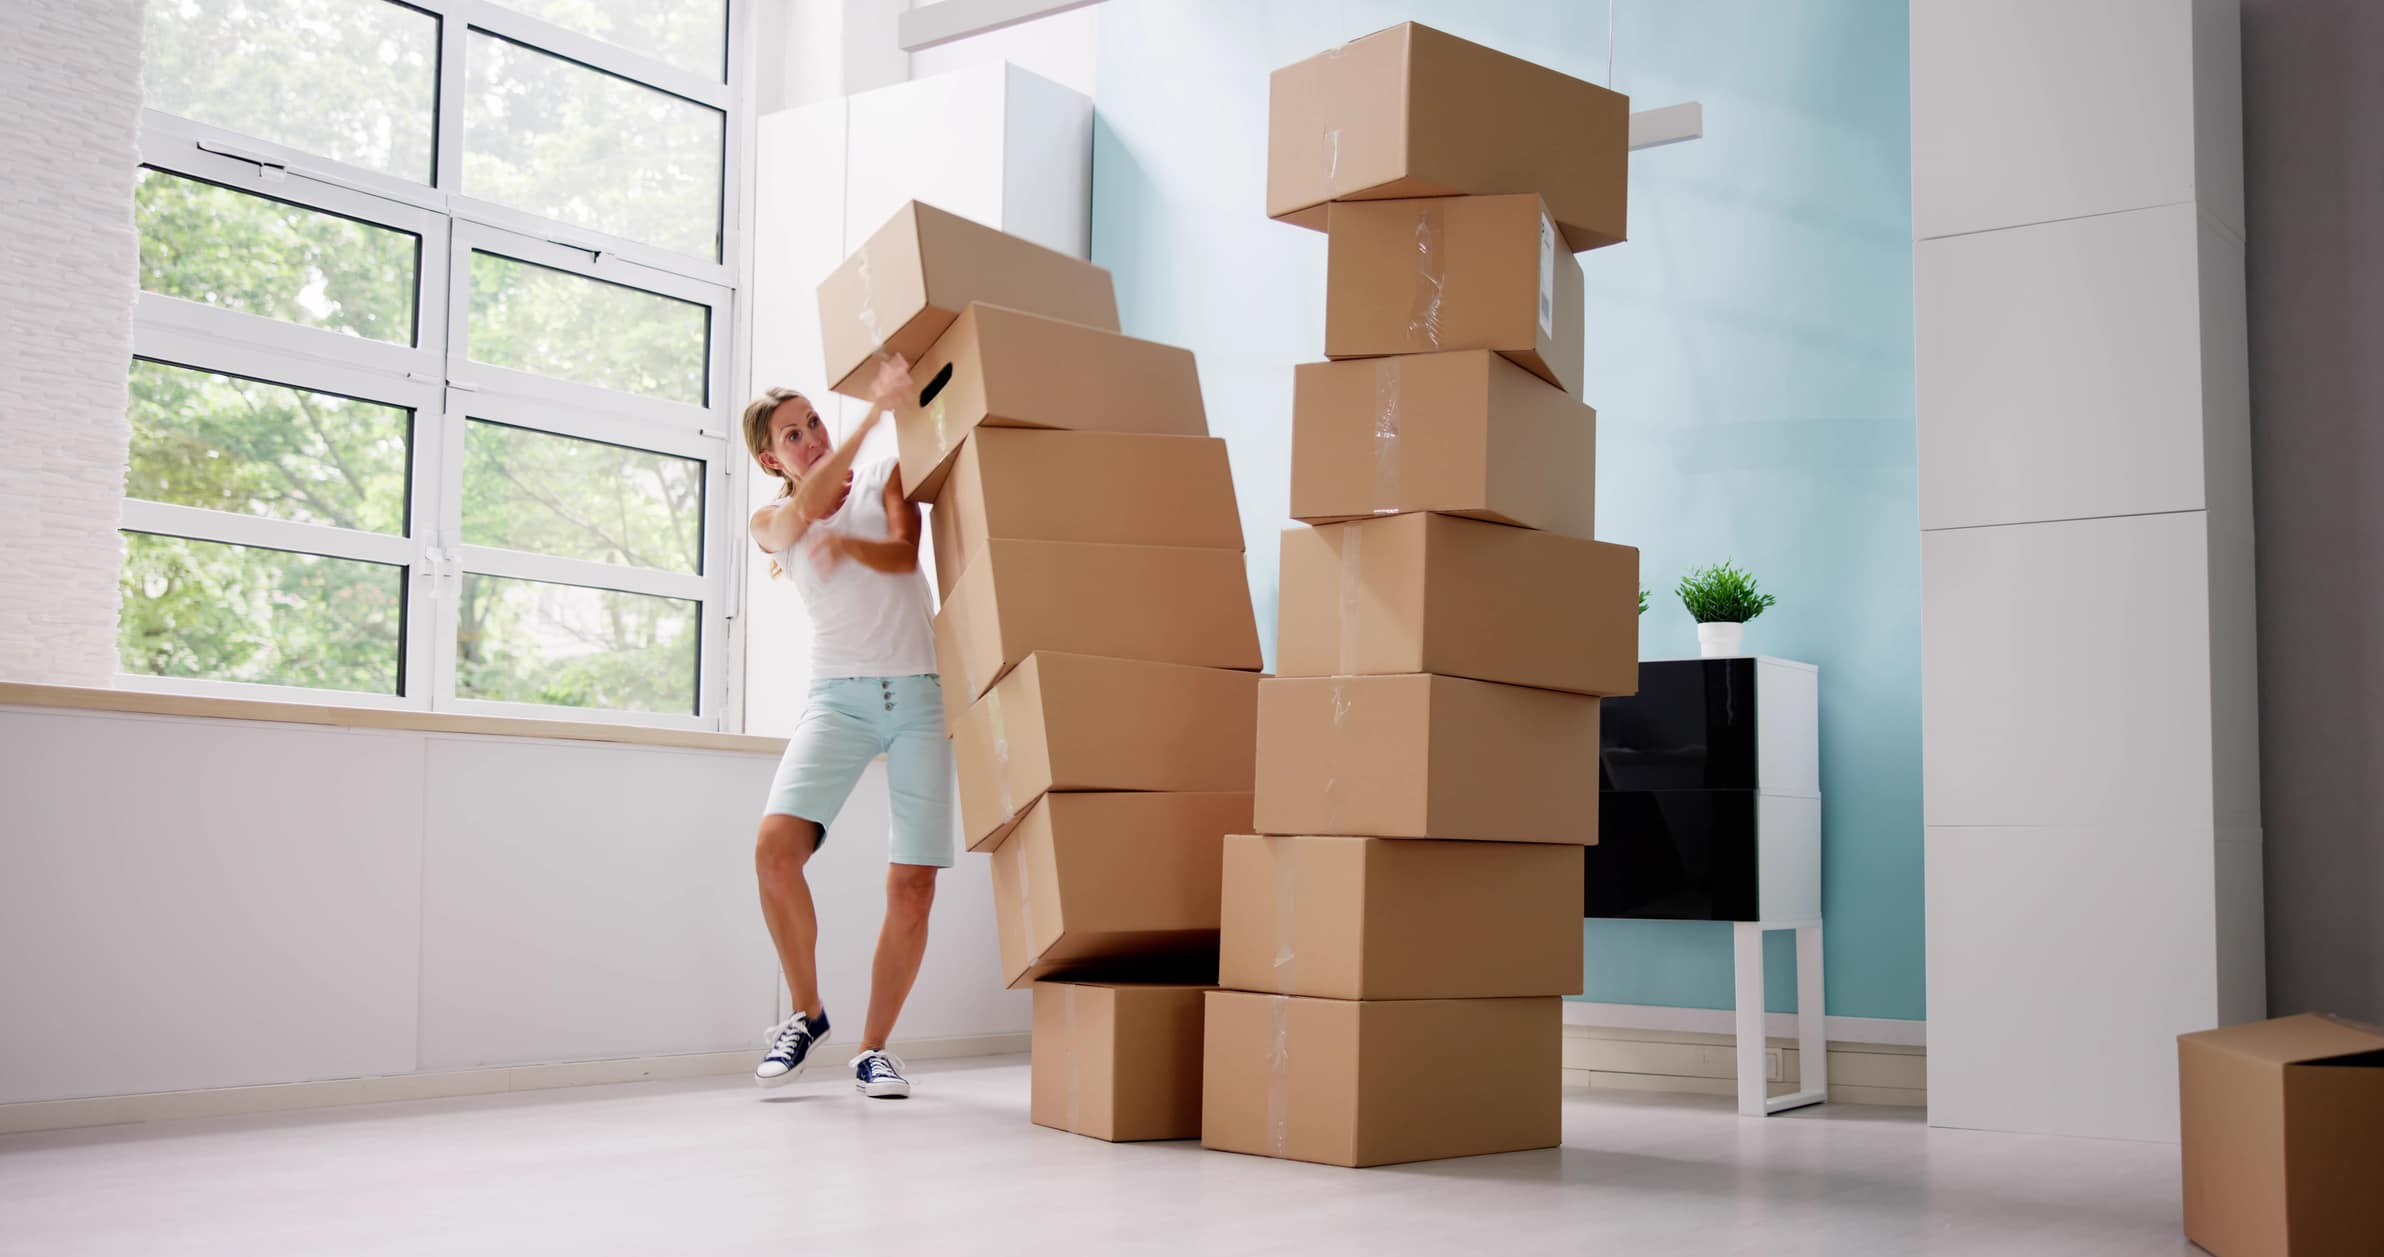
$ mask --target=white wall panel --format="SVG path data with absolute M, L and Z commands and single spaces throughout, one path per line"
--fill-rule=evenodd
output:
M 728 1050 L 750 1046 L 774 1017 L 776 968 L 757 904 L 752 857 L 756 821 L 774 763 L 767 757 L 638 747 L 440 738 L 428 742 L 428 811 L 422 878 L 421 1068 L 426 1070 Z
M 0 1053 L 0 1102 L 405 1073 L 416 1068 L 417 895 L 424 797 L 421 743 L 410 735 L 245 723 L 0 709 L 0 799 L 8 800 L 0 863 L 0 1014 L 8 1026 Z
M 2175 1035 L 2214 1026 L 2219 1015 L 2212 902 L 2212 832 L 2191 826 L 1944 827 L 1932 824 L 1927 831 L 1928 988 L 1930 993 L 1929 1102 L 1932 1125 L 2168 1141 L 2177 1139 Z
M 1934 529 L 2204 508 L 2201 373 L 2202 334 L 2197 296 L 2197 216 L 2191 204 L 1918 242 L 1914 278 L 1919 307 L 1928 313 L 1916 326 L 1921 526 Z
M 2192 0 L 1916 0 L 1911 4 L 1914 235 L 1921 239 L 2182 202 L 2196 196 Z
M 1003 148 L 1007 156 L 1002 173 L 1000 222 L 1006 231 L 1072 256 L 1089 257 L 1091 241 L 1091 205 L 1088 183 L 1094 109 L 1090 97 L 1011 65 L 1004 70 Z
M 1922 538 L 1924 813 L 1930 826 L 2141 824 L 2211 827 L 2211 744 L 2208 578 L 2204 516 L 2190 513 L 1925 533 Z

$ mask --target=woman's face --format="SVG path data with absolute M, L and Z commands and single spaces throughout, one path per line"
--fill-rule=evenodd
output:
M 807 399 L 793 397 L 777 406 L 770 421 L 770 452 L 780 469 L 794 475 L 806 472 L 829 453 L 831 445 L 825 424 Z

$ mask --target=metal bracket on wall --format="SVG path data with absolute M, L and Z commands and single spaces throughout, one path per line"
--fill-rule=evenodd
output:
M 1631 114 L 1628 147 L 1632 152 L 1698 139 L 1703 135 L 1701 102 L 1692 101 L 1653 109 L 1636 111 Z

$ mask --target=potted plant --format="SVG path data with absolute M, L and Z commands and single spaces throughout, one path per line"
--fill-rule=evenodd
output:
M 1773 595 L 1759 592 L 1754 577 L 1727 560 L 1723 564 L 1697 569 L 1682 578 L 1676 592 L 1697 624 L 1701 656 L 1710 658 L 1735 656 L 1744 653 L 1742 647 L 1743 625 L 1777 602 Z

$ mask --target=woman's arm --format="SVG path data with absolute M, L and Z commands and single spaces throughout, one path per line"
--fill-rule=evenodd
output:
M 842 534 L 831 534 L 825 544 L 833 556 L 850 558 L 875 571 L 896 573 L 917 570 L 920 533 L 919 509 L 905 497 L 898 467 L 888 477 L 883 496 L 884 510 L 890 536 L 886 540 L 861 539 Z
M 835 510 L 854 461 L 865 440 L 893 401 L 912 386 L 906 360 L 898 353 L 883 360 L 874 379 L 866 413 L 858 425 L 819 462 L 805 473 L 791 496 L 755 512 L 749 528 L 758 545 L 767 553 L 779 553 L 800 540 L 810 525 Z

